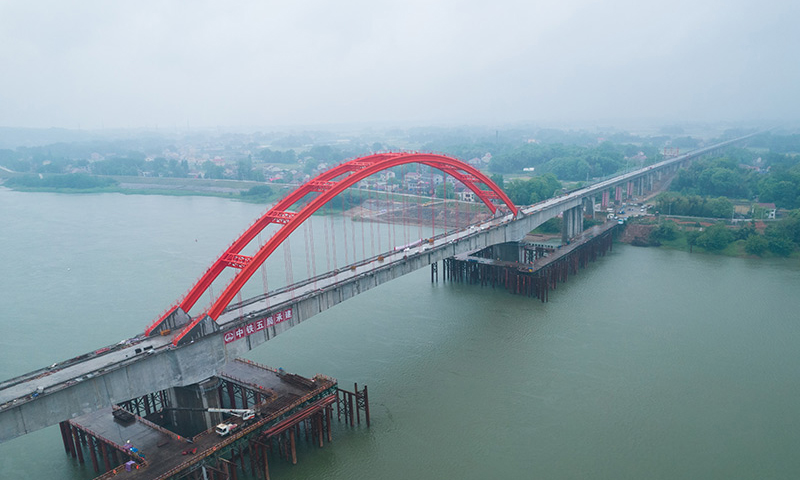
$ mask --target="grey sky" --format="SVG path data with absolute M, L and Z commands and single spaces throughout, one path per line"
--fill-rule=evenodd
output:
M 389 1 L 140 1 L 117 2 L 0 0 L 0 126 L 89 128 L 110 127 L 260 126 L 365 122 L 408 123 L 502 123 L 520 121 L 612 120 L 646 118 L 672 120 L 752 120 L 797 119 L 800 103 L 800 2 L 793 0 L 685 0 L 445 1 L 417 0 Z

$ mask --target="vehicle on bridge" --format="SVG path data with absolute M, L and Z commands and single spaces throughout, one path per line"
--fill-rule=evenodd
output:
M 234 423 L 221 423 L 217 425 L 215 430 L 218 435 L 222 436 L 226 436 L 232 432 L 240 426 Z
M 256 414 L 255 410 L 251 409 L 236 409 L 214 408 L 209 408 L 204 410 L 211 413 L 227 413 L 236 416 L 240 417 L 244 421 L 248 421 L 254 418 Z
M 204 410 L 211 413 L 228 413 L 241 418 L 242 422 L 246 422 L 255 418 L 256 413 L 255 410 L 249 409 L 235 409 L 213 408 L 209 408 Z M 215 432 L 221 436 L 226 436 L 241 426 L 240 424 L 229 422 L 225 422 L 218 424 L 215 428 Z

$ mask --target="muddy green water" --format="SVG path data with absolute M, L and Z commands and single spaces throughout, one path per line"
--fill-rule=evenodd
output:
M 250 353 L 251 359 L 305 375 L 325 372 L 350 389 L 353 382 L 369 385 L 373 424 L 370 429 L 336 426 L 333 443 L 321 449 L 302 445 L 297 466 L 271 461 L 272 479 L 540 478 L 657 479 L 692 478 L 735 479 L 800 478 L 800 266 L 797 262 L 727 258 L 615 245 L 614 251 L 557 288 L 547 304 L 483 287 L 431 283 L 426 269 L 381 286 L 309 320 Z M 0 377 L 8 378 L 134 335 L 183 292 L 229 242 L 261 213 L 263 207 L 214 198 L 18 193 L 0 188 Z M 0 445 L 0 479 L 88 479 L 94 476 L 90 463 L 82 467 L 64 453 L 57 426 Z M 315 249 L 325 248 L 318 235 Z

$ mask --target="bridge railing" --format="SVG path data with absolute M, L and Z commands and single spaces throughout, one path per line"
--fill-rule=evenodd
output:
M 117 450 L 136 459 L 137 463 L 145 467 L 150 464 L 146 459 L 138 454 L 138 453 L 127 450 L 115 442 L 114 442 L 86 427 L 82 425 L 76 424 L 73 420 L 69 420 L 69 423 L 73 425 L 73 427 L 88 433 L 97 439 Z M 99 477 L 96 477 L 95 480 L 98 480 L 112 477 L 124 470 L 125 468 L 123 464 L 107 472 Z
M 176 474 L 191 465 L 197 463 L 199 459 L 205 458 L 215 454 L 219 450 L 255 432 L 260 428 L 272 422 L 279 421 L 294 409 L 302 406 L 310 401 L 315 397 L 325 394 L 325 390 L 316 390 L 305 395 L 291 404 L 272 414 L 248 426 L 236 433 L 231 434 L 224 440 L 209 449 L 199 452 L 189 460 L 182 463 L 157 477 L 157 479 L 164 479 Z M 337 384 L 334 380 L 333 384 L 327 387 L 329 389 Z
M 153 429 L 174 439 L 178 441 L 186 441 L 187 439 L 169 430 L 141 417 L 134 414 L 117 405 L 113 405 L 112 408 L 114 411 L 119 410 L 123 410 L 135 416 L 137 422 L 141 423 L 146 426 Z
M 233 303 L 226 308 L 223 313 L 228 313 L 271 297 L 298 289 L 322 280 L 328 279 L 334 277 L 343 271 L 351 270 L 368 265 L 375 262 L 381 262 L 400 251 L 392 249 L 341 267 L 328 272 L 311 277 L 302 280 L 241 301 L 242 302 Z M 479 225 L 498 220 L 494 218 L 486 222 L 482 222 L 465 226 L 459 229 L 442 232 L 430 237 L 420 239 L 414 244 L 417 245 L 429 241 L 435 241 L 439 239 L 459 233 L 468 231 Z

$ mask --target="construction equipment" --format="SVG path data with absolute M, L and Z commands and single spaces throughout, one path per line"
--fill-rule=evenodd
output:
M 247 421 L 253 419 L 256 413 L 255 410 L 249 409 L 237 409 L 215 408 L 208 408 L 206 409 L 200 409 L 213 413 L 226 413 L 240 417 L 243 421 Z

